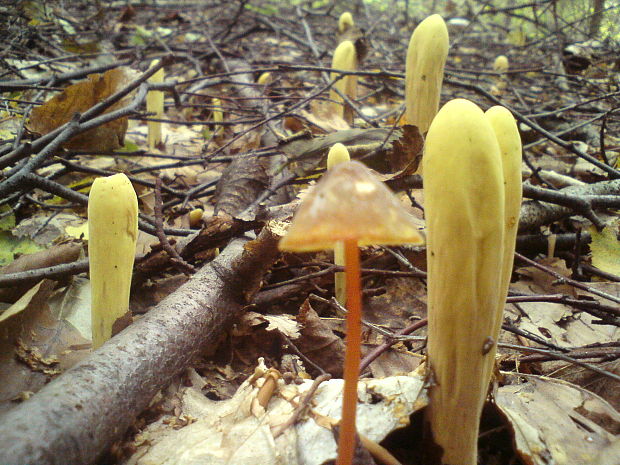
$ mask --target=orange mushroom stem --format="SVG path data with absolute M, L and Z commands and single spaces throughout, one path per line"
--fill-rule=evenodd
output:
M 357 384 L 360 370 L 361 348 L 361 278 L 359 248 L 356 239 L 344 240 L 346 288 L 347 298 L 346 302 L 347 310 L 346 325 L 347 329 L 344 374 L 344 384 L 342 418 L 340 422 L 340 431 L 338 445 L 338 458 L 337 465 L 346 465 L 352 462 L 355 446 L 357 391 Z
M 359 246 L 375 244 L 392 245 L 407 243 L 422 244 L 423 239 L 415 222 L 400 202 L 384 184 L 379 181 L 366 166 L 356 160 L 337 164 L 325 174 L 316 186 L 305 198 L 294 218 L 286 236 L 281 239 L 279 246 L 281 250 L 304 252 L 333 249 L 336 243 L 344 243 L 346 284 L 347 328 L 344 374 L 343 406 L 338 445 L 337 465 L 351 465 L 355 447 L 357 392 L 357 381 L 359 376 L 361 352 L 361 288 Z

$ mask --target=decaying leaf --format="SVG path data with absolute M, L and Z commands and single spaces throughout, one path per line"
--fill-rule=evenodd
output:
M 298 176 L 305 176 L 319 165 L 324 164 L 329 149 L 336 143 L 341 143 L 346 146 L 352 158 L 357 159 L 363 158 L 364 163 L 370 167 L 382 173 L 393 173 L 398 171 L 400 175 L 407 174 L 415 171 L 421 155 L 423 140 L 416 127 L 410 126 L 403 128 L 393 128 L 350 129 L 312 138 L 304 137 L 291 140 L 282 144 L 279 148 L 287 154 L 290 160 L 296 163 L 294 170 Z
M 299 329 L 299 324 L 297 323 L 292 315 L 285 314 L 279 315 L 264 315 L 254 312 L 249 311 L 244 314 L 240 323 L 240 325 L 247 325 L 251 327 L 268 323 L 265 329 L 268 331 L 277 331 L 291 339 L 296 339 L 300 336 Z
M 48 280 L 44 280 L 37 284 L 0 316 L 0 412 L 13 406 L 13 401 L 24 391 L 36 392 L 52 378 L 76 361 L 75 356 L 80 354 L 71 350 L 88 343 L 73 327 L 64 320 L 53 315 L 48 305 L 55 283 Z
M 404 175 L 411 174 L 415 172 L 422 158 L 424 139 L 417 126 L 409 125 L 404 125 L 402 128 L 402 136 L 394 141 L 391 151 L 386 152 L 390 165 L 390 173 L 400 172 Z
M 251 156 L 249 157 L 235 157 L 233 161 L 227 166 L 217 184 L 215 194 L 216 202 L 214 212 L 216 215 L 222 212 L 234 217 L 245 210 L 258 196 L 267 186 L 269 182 L 269 177 L 264 162 L 258 157 Z
M 609 447 L 616 447 L 617 436 L 620 432 L 620 414 L 601 398 L 583 389 L 562 381 L 528 376 L 528 383 L 500 387 L 497 396 L 497 404 L 512 426 L 516 448 L 524 463 L 539 465 L 554 463 L 560 465 L 582 464 L 617 465 L 618 455 L 602 456 Z
M 312 101 L 310 105 L 311 111 L 307 112 L 303 110 L 299 113 L 314 126 L 327 133 L 351 129 L 349 125 L 341 115 L 333 111 L 330 102 L 326 102 Z M 287 123 L 291 124 L 292 120 Z
M 368 298 L 365 302 L 364 311 L 364 321 L 378 325 L 387 330 L 395 331 L 409 325 L 415 319 L 426 318 L 426 305 L 423 291 L 424 285 L 419 279 L 403 278 L 385 279 L 385 293 Z M 369 368 L 375 378 L 412 372 L 419 365 L 423 358 L 420 354 L 409 352 L 406 345 L 401 342 L 393 346 L 385 353 L 370 364 Z M 369 331 L 368 342 L 371 348 L 385 341 L 384 336 L 374 331 Z M 425 330 L 415 335 L 426 336 Z M 413 346 L 421 345 L 423 341 L 417 342 Z
M 518 309 L 511 305 L 507 305 L 505 315 L 520 329 L 540 337 L 547 342 L 566 348 L 579 347 L 596 343 L 610 343 L 618 340 L 620 333 L 620 328 L 611 325 L 593 324 L 597 318 L 591 314 L 577 311 L 571 306 L 557 303 L 543 302 L 524 302 L 519 304 Z M 564 285 L 559 285 L 548 275 L 539 274 L 529 269 L 533 282 L 522 280 L 511 284 L 511 289 L 526 294 L 549 294 L 561 292 L 570 295 L 574 289 Z M 611 283 L 604 291 L 616 296 L 620 287 L 615 283 Z M 575 297 L 586 296 L 590 299 L 595 296 L 589 295 L 584 291 L 579 291 Z M 525 268 L 520 268 L 519 274 L 530 274 Z M 561 263 L 556 263 L 555 270 L 560 271 Z M 565 273 L 570 273 L 564 267 Z
M 301 306 L 297 320 L 302 325 L 301 336 L 295 343 L 299 350 L 317 365 L 330 374 L 335 377 L 341 377 L 344 364 L 344 341 L 334 333 L 329 327 L 318 315 L 307 300 Z
M 334 459 L 337 446 L 330 428 L 340 416 L 343 380 L 335 379 L 320 384 L 305 414 L 295 422 L 288 423 L 295 408 L 313 383 L 310 379 L 297 384 L 285 384 L 283 380 L 277 380 L 274 394 L 258 416 L 252 413 L 252 406 L 267 379 L 259 374 L 265 372 L 265 365 L 261 369 L 242 384 L 230 400 L 213 401 L 191 386 L 183 390 L 181 408 L 176 413 L 179 418 L 192 418 L 193 423 L 181 429 L 172 426 L 177 423 L 164 417 L 150 425 L 136 438 L 137 453 L 127 462 L 136 465 L 154 465 L 174 463 L 200 463 L 206 465 L 260 463 L 266 465 L 280 463 L 292 465 L 319 465 Z M 504 417 L 514 437 L 516 451 L 524 463 L 535 465 L 564 465 L 583 464 L 616 465 L 617 436 L 620 431 L 620 415 L 605 401 L 586 390 L 558 380 L 528 376 L 527 382 L 499 387 L 495 397 L 497 407 Z M 407 376 L 392 376 L 387 378 L 359 380 L 358 428 L 360 433 L 377 442 L 382 441 L 391 432 L 409 425 L 412 414 L 426 406 L 428 402 L 422 374 L 412 373 Z
M 252 377 L 241 385 L 233 398 L 225 401 L 211 401 L 194 388 L 186 388 L 182 396 L 182 414 L 194 418 L 195 422 L 181 429 L 175 429 L 166 424 L 166 418 L 154 423 L 140 434 L 138 450 L 129 462 L 136 465 L 151 465 L 179 463 L 200 463 L 206 465 L 239 465 L 253 463 L 264 465 L 278 464 L 297 465 L 320 465 L 336 457 L 336 444 L 329 428 L 340 416 L 342 380 L 333 380 L 320 384 L 306 415 L 297 423 L 286 425 L 301 398 L 314 383 L 307 380 L 298 385 L 292 384 L 286 385 L 281 379 L 277 383 L 277 394 L 272 396 L 262 416 L 257 417 L 251 413 L 251 407 L 262 386 L 260 378 L 256 383 Z M 424 379 L 420 376 L 401 376 L 377 380 L 362 380 L 358 391 L 361 402 L 358 411 L 358 425 L 360 433 L 378 443 L 390 432 L 409 423 L 409 414 L 425 406 L 425 396 L 421 395 Z M 282 427 L 282 434 L 274 434 Z
M 131 79 L 133 71 L 125 67 L 119 67 L 108 71 L 102 74 L 90 74 L 87 80 L 81 81 L 68 87 L 60 94 L 54 97 L 32 111 L 29 127 L 31 131 L 44 135 L 69 121 L 76 112 L 83 113 L 90 108 L 125 87 Z M 64 145 L 65 148 L 79 150 L 107 151 L 119 148 L 124 145 L 124 138 L 128 123 L 126 117 L 115 120 L 77 135 Z M 124 106 L 130 97 L 126 97 L 108 108 L 104 113 L 116 110 Z

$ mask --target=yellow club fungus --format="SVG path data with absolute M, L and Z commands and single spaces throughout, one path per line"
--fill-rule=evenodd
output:
M 340 143 L 336 143 L 329 151 L 327 159 L 327 170 L 331 170 L 336 165 L 350 160 L 350 156 L 346 146 Z M 337 272 L 334 277 L 335 279 L 335 295 L 338 302 L 342 305 L 344 305 L 346 301 L 346 281 L 345 274 L 341 272 Z M 344 243 L 337 243 L 334 249 L 334 264 L 340 266 L 344 266 L 345 262 L 344 249 Z
M 138 206 L 136 194 L 129 179 L 123 174 L 118 174 L 108 177 L 98 178 L 94 181 L 89 195 L 88 212 L 89 239 L 88 244 L 91 291 L 91 316 L 93 348 L 96 349 L 112 336 L 112 330 L 114 322 L 125 315 L 129 309 L 130 290 L 138 230 Z
M 498 303 L 505 292 L 497 275 L 503 264 L 505 229 L 505 199 L 501 149 L 492 125 L 479 107 L 463 98 L 447 102 L 434 119 L 427 134 L 424 158 L 424 192 L 427 233 L 428 299 L 428 359 L 434 382 L 429 392 L 430 400 L 425 416 L 434 443 L 439 447 L 433 448 L 425 463 L 448 465 L 475 465 L 477 461 L 477 443 L 481 411 L 487 395 L 493 367 L 499 329 L 497 322 L 502 316 Z M 439 457 L 432 454 L 440 450 Z
M 412 35 L 409 43 L 406 60 L 406 76 L 405 89 L 406 119 L 408 124 L 416 125 L 422 134 L 426 133 L 439 107 L 440 95 L 443 80 L 444 68 L 448 53 L 449 45 L 448 31 L 445 23 L 440 15 L 435 14 L 426 18 L 417 26 Z
M 353 110 L 345 103 L 343 99 L 334 88 L 339 91 L 350 99 L 355 100 L 357 93 L 357 76 L 353 75 L 346 75 L 335 83 L 330 92 L 330 99 L 333 101 L 332 106 L 333 111 L 339 115 L 346 121 L 351 124 L 353 120 Z M 357 54 L 355 46 L 352 41 L 346 40 L 338 45 L 334 52 L 332 63 L 332 68 L 345 71 L 356 71 L 358 64 Z M 332 81 L 338 77 L 338 73 L 332 71 L 331 76 Z
M 147 93 L 146 102 L 147 112 L 151 118 L 162 119 L 164 112 L 164 94 L 162 91 L 152 90 Z M 162 123 L 158 121 L 147 121 L 147 131 L 148 129 L 147 139 L 149 150 L 152 150 L 162 142 Z M 164 82 L 164 69 L 161 68 L 147 80 L 154 84 L 160 84 Z M 155 66 L 159 63 L 159 60 L 154 60 L 151 64 L 151 68 Z
M 522 181 L 521 174 L 522 146 L 517 124 L 510 111 L 501 106 L 494 106 L 484 113 L 493 128 L 500 147 L 504 182 L 505 202 L 505 215 L 504 220 L 505 240 L 502 269 L 500 280 L 501 286 L 501 293 L 499 302 L 498 319 L 495 324 L 497 333 L 502 323 L 501 313 L 504 307 L 513 267 L 515 246 L 522 200 Z
M 338 30 L 341 35 L 351 28 L 354 24 L 353 18 L 350 12 L 343 12 L 339 18 L 338 25 Z
M 504 55 L 498 55 L 494 61 L 493 67 L 494 71 L 498 72 L 499 73 L 504 73 L 508 71 L 509 67 L 509 63 L 508 58 Z

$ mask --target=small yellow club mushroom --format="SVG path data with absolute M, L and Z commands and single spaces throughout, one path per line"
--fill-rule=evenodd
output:
M 440 15 L 434 14 L 423 20 L 413 32 L 409 43 L 406 60 L 405 98 L 407 123 L 417 126 L 422 134 L 426 133 L 439 107 L 440 96 L 444 72 L 444 68 L 448 53 L 449 45 L 448 31 L 445 23 Z
M 214 98 L 212 99 L 213 111 L 213 121 L 216 123 L 222 123 L 223 121 L 223 117 L 222 104 L 220 99 L 218 98 Z
M 340 143 L 336 143 L 330 150 L 328 153 L 327 162 L 327 169 L 328 171 L 338 164 L 345 162 L 350 161 L 350 156 L 347 147 Z M 337 272 L 334 277 L 335 279 L 335 295 L 338 302 L 342 305 L 344 305 L 346 301 L 346 279 L 345 274 L 341 272 Z M 334 249 L 334 264 L 340 266 L 344 266 L 345 262 L 344 249 L 344 243 L 337 243 Z
M 204 213 L 203 209 L 199 208 L 194 208 L 196 209 L 191 210 L 188 215 L 189 217 L 189 224 L 191 228 L 199 227 L 202 221 L 202 220 Z
M 501 153 L 505 192 L 505 215 L 504 219 L 505 237 L 502 272 L 500 278 L 501 288 L 504 292 L 500 296 L 498 313 L 499 317 L 495 325 L 495 332 L 499 332 L 502 322 L 501 314 L 504 307 L 513 267 L 515 246 L 522 200 L 522 180 L 521 175 L 522 147 L 521 140 L 516 121 L 508 109 L 501 106 L 494 106 L 484 113 L 493 128 L 500 147 Z
M 344 119 L 347 123 L 351 124 L 353 120 L 353 110 L 345 103 L 343 99 L 334 88 L 339 91 L 350 99 L 355 99 L 357 94 L 357 76 L 353 75 L 347 75 L 336 82 L 330 92 L 330 99 L 333 101 L 332 106 L 333 111 Z M 338 45 L 334 52 L 332 63 L 332 68 L 345 71 L 356 71 L 358 64 L 357 53 L 353 41 L 345 40 Z M 338 73 L 332 71 L 331 76 L 332 81 L 338 77 Z
M 259 77 L 257 81 L 257 84 L 262 85 L 264 86 L 269 85 L 273 82 L 273 78 L 270 72 L 263 72 Z
M 152 90 L 147 93 L 146 101 L 147 111 L 150 115 L 150 117 L 159 119 L 163 118 L 164 110 L 164 94 L 162 91 Z M 148 129 L 147 139 L 149 150 L 153 150 L 157 145 L 161 144 L 162 138 L 162 123 L 157 121 L 147 121 L 147 131 Z M 161 68 L 147 80 L 154 84 L 160 84 L 164 82 L 164 72 L 163 68 Z M 159 64 L 159 60 L 154 60 L 151 64 L 151 68 Z
M 504 73 L 508 71 L 509 67 L 509 63 L 508 58 L 504 55 L 498 55 L 494 61 L 493 67 L 494 71 L 498 72 L 499 73 Z
M 128 312 L 131 281 L 138 230 L 138 206 L 136 194 L 129 179 L 123 174 L 117 174 L 109 177 L 98 178 L 94 181 L 89 195 L 88 212 L 89 239 L 88 243 L 90 280 L 91 284 L 91 319 L 93 348 L 96 349 L 112 336 L 113 323 Z
M 213 119 L 214 123 L 222 123 L 224 119 L 224 115 L 222 109 L 222 101 L 218 98 L 212 98 L 213 112 Z M 214 130 L 214 137 L 223 132 L 223 126 L 219 124 L 216 124 Z
M 507 82 L 506 79 L 506 73 L 509 68 L 509 63 L 508 59 L 505 55 L 501 55 L 496 57 L 494 61 L 493 66 L 494 71 L 501 74 L 494 79 L 495 83 L 491 90 L 491 94 L 497 95 L 501 94 L 506 87 Z
M 349 29 L 354 26 L 354 23 L 352 15 L 350 12 L 343 12 L 339 18 L 338 25 L 338 30 L 340 34 L 344 33 Z
M 487 395 L 493 367 L 502 309 L 498 304 L 506 293 L 505 284 L 497 276 L 503 268 L 505 236 L 505 198 L 501 148 L 490 120 L 476 104 L 463 99 L 455 99 L 443 106 L 434 119 L 427 134 L 424 158 L 424 193 L 427 234 L 428 298 L 428 360 L 434 383 L 429 392 L 430 402 L 425 414 L 433 440 L 441 457 L 430 456 L 425 463 L 448 465 L 475 465 L 477 461 L 477 443 L 481 411 Z
M 350 161 L 336 164 L 323 176 L 314 189 L 305 198 L 298 210 L 286 235 L 279 244 L 281 250 L 303 252 L 333 249 L 337 243 L 344 243 L 346 284 L 347 330 L 344 376 L 343 406 L 338 445 L 337 465 L 351 465 L 355 444 L 355 423 L 357 400 L 357 389 L 361 352 L 361 288 L 359 246 L 375 244 L 393 245 L 406 243 L 421 244 L 423 240 L 413 220 L 390 190 L 383 184 L 360 162 Z

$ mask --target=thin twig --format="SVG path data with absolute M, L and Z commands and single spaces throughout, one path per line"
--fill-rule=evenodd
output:
M 516 252 L 515 253 L 515 257 L 538 269 L 547 273 L 553 276 L 562 283 L 565 283 L 611 301 L 618 303 L 620 303 L 620 298 L 591 287 L 567 277 L 563 276 L 555 271 L 536 262 Z
M 327 373 L 323 373 L 314 380 L 310 388 L 303 397 L 291 416 L 291 417 L 278 427 L 271 432 L 274 439 L 281 435 L 286 429 L 295 424 L 303 412 L 308 406 L 313 396 L 317 390 L 320 384 L 331 379 L 331 375 Z
M 172 246 L 164 233 L 163 224 L 161 186 L 162 182 L 161 178 L 157 176 L 156 180 L 154 194 L 155 192 L 154 214 L 156 234 L 162 247 L 169 255 L 174 266 L 182 272 L 190 275 L 196 273 L 196 268 L 190 264 L 186 262 Z
M 506 343 L 498 343 L 498 347 L 515 350 L 523 352 L 532 352 L 545 355 L 550 356 L 556 359 L 565 361 L 588 369 L 620 383 L 620 376 L 602 369 L 596 366 L 576 359 L 561 353 L 555 352 L 540 348 L 528 347 Z

